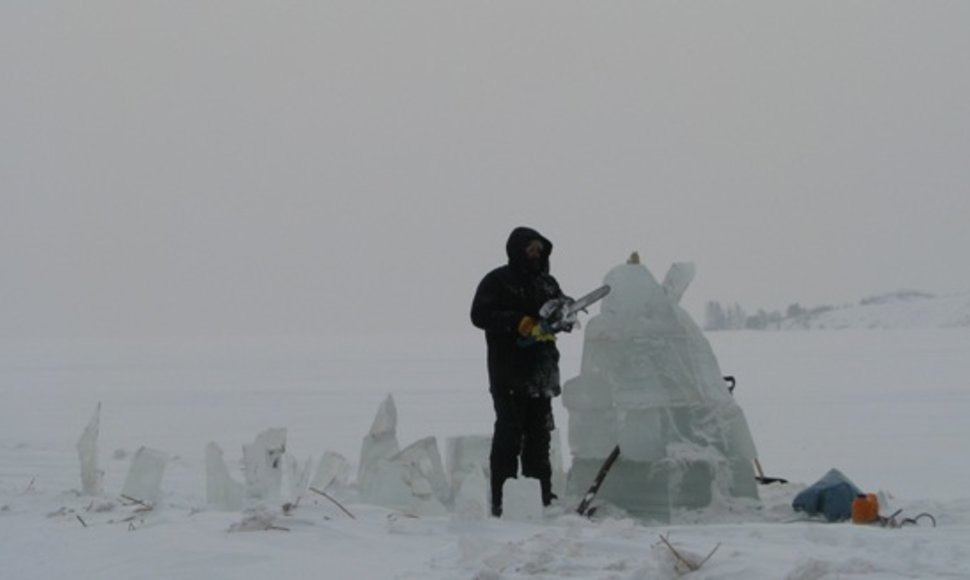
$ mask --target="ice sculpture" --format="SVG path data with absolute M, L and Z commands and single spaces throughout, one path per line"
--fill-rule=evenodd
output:
M 673 510 L 680 508 L 694 509 L 718 505 L 735 498 L 758 498 L 752 465 L 756 452 L 744 415 L 727 389 L 709 342 L 678 302 L 694 276 L 693 264 L 673 264 L 662 286 L 644 266 L 632 260 L 611 270 L 604 281 L 613 289 L 603 301 L 600 314 L 591 319 L 586 327 L 580 374 L 564 384 L 563 402 L 569 413 L 568 440 L 573 459 L 568 482 L 570 494 L 582 495 L 615 445 L 622 451 L 600 490 L 598 497 L 641 517 L 669 521 Z

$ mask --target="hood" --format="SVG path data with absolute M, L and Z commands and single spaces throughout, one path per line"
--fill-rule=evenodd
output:
M 517 227 L 511 233 L 506 244 L 506 248 L 509 264 L 516 269 L 524 269 L 525 251 L 526 246 L 532 241 L 537 239 L 543 242 L 544 247 L 543 260 L 543 272 L 548 273 L 549 269 L 549 257 L 551 254 L 553 245 L 550 240 L 541 235 L 538 231 L 528 227 Z

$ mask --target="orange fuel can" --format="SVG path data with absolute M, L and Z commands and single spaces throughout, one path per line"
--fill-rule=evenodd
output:
M 866 524 L 875 522 L 878 519 L 879 511 L 878 499 L 876 494 L 868 493 L 870 494 L 861 494 L 857 495 L 852 504 L 852 521 L 856 524 Z

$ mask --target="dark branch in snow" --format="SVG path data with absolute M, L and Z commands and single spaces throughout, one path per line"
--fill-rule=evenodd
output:
M 706 557 L 699 562 L 692 561 L 686 558 L 678 552 L 668 540 L 666 537 L 661 534 L 660 539 L 667 547 L 678 561 L 680 562 L 691 572 L 699 570 L 714 554 L 722 544 L 718 543 Z
M 342 504 L 326 493 L 313 487 L 309 487 L 310 491 L 318 494 L 324 497 L 329 500 L 336 505 L 347 515 L 352 519 L 356 519 L 354 515 L 345 508 Z
M 135 504 L 142 506 L 134 511 L 138 512 L 145 511 L 150 511 L 154 509 L 154 506 L 151 504 L 135 498 L 122 494 L 121 497 L 125 500 Z

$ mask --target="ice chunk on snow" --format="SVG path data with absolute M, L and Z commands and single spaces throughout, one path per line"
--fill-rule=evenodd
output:
M 487 477 L 489 473 L 489 458 L 491 446 L 491 437 L 486 435 L 463 435 L 446 439 L 446 461 L 447 471 L 450 477 L 452 494 L 454 497 L 459 491 L 464 479 L 477 470 L 481 470 Z
M 99 401 L 93 415 L 78 441 L 77 446 L 80 462 L 82 493 L 86 495 L 99 495 L 103 492 L 102 484 L 104 472 L 99 469 L 98 456 L 98 441 L 101 404 Z
M 484 519 L 488 512 L 489 502 L 488 498 L 489 490 L 488 483 L 484 471 L 481 466 L 476 465 L 469 473 L 465 474 L 455 495 L 453 505 L 453 516 L 460 520 L 477 520 Z
M 122 495 L 145 502 L 153 503 L 158 501 L 161 497 L 161 484 L 168 458 L 166 453 L 143 446 L 136 451 L 132 459 L 126 479 L 123 486 Z
M 410 445 L 391 458 L 391 461 L 407 464 L 422 479 L 428 482 L 435 497 L 441 503 L 447 505 L 451 503 L 451 490 L 444 471 L 437 442 L 435 437 L 431 436 L 422 439 Z
M 383 458 L 374 462 L 369 468 L 368 476 L 360 484 L 360 499 L 367 503 L 398 509 L 409 510 L 414 498 L 410 485 L 406 480 L 405 467 L 399 464 L 392 463 Z M 426 494 L 430 496 L 430 485 Z
M 218 509 L 229 510 L 237 510 L 243 507 L 244 486 L 232 478 L 224 462 L 222 449 L 215 442 L 210 442 L 205 448 L 206 468 L 206 494 L 207 504 Z
M 357 481 L 362 488 L 367 485 L 367 480 L 376 468 L 379 461 L 387 459 L 399 452 L 400 449 L 396 435 L 397 415 L 395 404 L 392 396 L 388 395 L 379 407 L 373 423 L 368 434 L 363 439 L 358 468 Z
M 445 503 L 450 503 L 450 489 L 446 480 L 435 438 L 428 437 L 413 444 L 386 460 L 378 460 L 360 487 L 361 499 L 374 504 L 399 509 L 420 515 L 438 515 L 446 513 Z
M 292 455 L 287 452 L 284 456 L 286 489 L 287 489 L 287 499 L 294 499 L 298 498 L 306 492 L 309 484 L 310 470 L 312 463 L 312 458 L 308 458 L 303 462 L 302 467 L 299 461 Z
M 379 460 L 373 467 L 371 472 L 360 490 L 360 497 L 365 502 L 402 511 L 416 515 L 444 515 L 448 510 L 434 496 L 430 482 L 408 463 L 385 460 Z
M 538 479 L 523 477 L 507 479 L 503 487 L 503 509 L 502 518 L 517 521 L 536 522 L 541 521 L 543 516 L 543 509 L 541 497 L 541 487 Z
M 325 491 L 331 487 L 343 487 L 347 485 L 349 481 L 350 467 L 349 462 L 340 454 L 330 451 L 326 451 L 321 457 L 314 476 L 311 481 L 310 486 L 318 490 Z
M 283 468 L 283 458 L 286 448 L 286 428 L 273 428 L 260 433 L 253 443 L 243 446 L 244 471 L 247 495 L 254 498 L 267 499 L 275 499 L 280 497 Z

